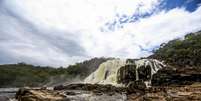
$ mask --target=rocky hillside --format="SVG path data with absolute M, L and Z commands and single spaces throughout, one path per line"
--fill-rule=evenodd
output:
M 162 44 L 160 48 L 154 52 L 154 54 L 149 57 L 151 58 L 156 58 L 154 59 L 164 60 L 168 63 L 172 65 L 175 65 L 179 67 L 191 66 L 195 67 L 201 67 L 201 31 L 199 31 L 199 32 L 187 34 L 184 38 L 185 39 L 176 39 L 169 42 L 165 44 Z

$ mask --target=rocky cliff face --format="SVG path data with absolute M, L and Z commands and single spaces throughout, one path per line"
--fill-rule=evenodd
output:
M 175 67 L 167 66 L 169 67 L 160 70 L 155 74 L 153 75 L 152 84 L 154 86 L 173 86 L 177 85 L 175 86 L 181 85 L 179 86 L 186 85 L 191 85 L 195 83 L 201 82 L 201 69 L 196 67 L 182 67 L 184 68 Z
M 133 81 L 139 81 L 139 80 L 145 83 L 147 88 L 148 87 L 151 86 L 151 81 L 153 74 L 154 74 L 159 70 L 166 66 L 161 62 L 157 60 L 153 59 L 140 59 L 136 60 L 128 59 L 127 60 L 113 59 L 114 60 L 109 60 L 101 64 L 98 69 L 85 79 L 85 82 L 88 83 L 92 83 L 107 84 L 111 84 L 116 86 L 120 85 L 123 86 L 127 86 Z

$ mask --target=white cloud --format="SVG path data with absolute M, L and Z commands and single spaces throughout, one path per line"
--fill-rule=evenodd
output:
M 0 63 L 11 63 L 24 62 L 33 64 L 37 65 L 52 66 L 65 66 L 73 63 L 76 61 L 81 61 L 85 59 L 88 59 L 88 57 L 83 57 L 84 53 L 83 51 L 82 53 L 82 48 L 74 42 L 75 37 L 73 36 L 68 36 L 67 38 L 63 32 L 57 31 L 47 31 L 45 30 L 39 31 L 33 27 L 30 23 L 25 20 L 15 17 L 13 17 L 17 15 L 12 15 L 12 12 L 10 12 L 4 9 L 0 8 L 0 48 L 0 54 L 1 52 L 0 59 Z M 52 33 L 57 33 L 55 34 L 50 34 Z
M 153 11 L 153 9 L 157 8 L 159 4 L 162 0 L 114 0 L 43 0 L 21 0 L 20 2 L 17 0 L 5 0 L 4 3 L 23 18 L 33 23 L 42 33 L 39 35 L 24 28 L 24 26 L 16 25 L 11 22 L 6 26 L 12 25 L 9 30 L 10 33 L 7 39 L 11 36 L 19 39 L 15 41 L 21 44 L 5 44 L 5 48 L 9 49 L 11 53 L 15 55 L 14 57 L 20 57 L 20 59 L 25 58 L 25 60 L 35 61 L 36 63 L 48 65 L 67 65 L 91 57 L 99 56 L 128 58 L 138 58 L 144 56 L 148 56 L 151 52 L 144 51 L 140 48 L 148 49 L 148 50 L 172 39 L 184 36 L 186 33 L 201 30 L 201 6 L 194 12 L 190 13 L 181 8 L 176 8 L 167 12 L 161 11 L 149 17 L 143 18 L 134 23 L 125 24 L 124 28 L 109 32 L 101 32 L 100 27 L 104 25 L 108 21 L 114 19 L 117 13 L 120 14 L 132 15 L 134 13 L 148 13 Z M 68 50 L 72 48 L 72 51 L 79 51 L 82 47 L 85 52 L 78 54 L 71 54 Z M 72 43 L 78 44 L 79 48 L 74 48 L 68 45 Z M 71 40 L 69 41 L 62 41 L 59 39 L 66 40 Z M 0 24 L 1 26 L 6 23 L 5 22 Z M 5 16 L 1 18 L 7 19 Z M 137 7 L 140 7 L 138 12 Z M 59 42 L 52 42 L 57 41 Z
M 47 27 L 71 31 L 80 30 L 93 30 L 98 28 L 103 25 L 106 21 L 114 17 L 117 13 L 124 14 L 130 14 L 134 13 L 139 6 L 139 5 L 143 5 L 140 8 L 140 12 L 148 12 L 153 9 L 153 7 L 159 3 L 159 0 L 124 0 L 125 1 L 119 0 L 58 0 L 21 0 L 21 3 L 17 0 L 11 0 L 13 1 L 7 0 L 7 5 L 9 5 L 17 10 L 25 17 L 31 20 L 39 25 L 43 25 Z

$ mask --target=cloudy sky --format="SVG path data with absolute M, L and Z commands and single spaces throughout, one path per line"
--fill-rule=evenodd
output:
M 151 50 L 157 48 L 160 44 L 176 38 L 181 38 L 187 33 L 201 30 L 201 0 L 0 0 L 0 64 L 23 62 L 38 65 L 61 66 L 66 66 L 73 63 L 94 57 L 102 57 L 137 58 L 147 56 L 151 54 Z

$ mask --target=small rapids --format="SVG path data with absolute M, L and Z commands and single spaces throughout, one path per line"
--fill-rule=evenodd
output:
M 137 81 L 141 80 L 145 83 L 146 87 L 150 87 L 151 86 L 151 82 L 152 76 L 159 70 L 166 66 L 161 62 L 155 59 L 129 59 L 125 60 L 117 59 L 111 59 L 113 60 L 109 60 L 101 64 L 97 70 L 90 75 L 85 79 L 85 83 L 89 83 L 96 84 L 96 83 L 101 84 L 111 84 L 115 86 L 126 86 L 132 81 Z

